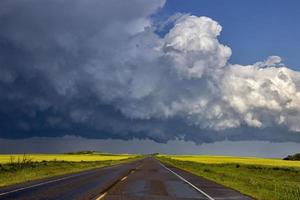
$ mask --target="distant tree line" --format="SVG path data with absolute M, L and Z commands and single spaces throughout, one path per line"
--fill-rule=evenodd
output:
M 78 151 L 76 152 L 68 152 L 63 154 L 93 154 L 97 152 L 95 151 Z
M 293 161 L 299 160 L 300 162 L 300 153 L 297 153 L 293 155 L 289 155 L 282 160 L 295 160 Z

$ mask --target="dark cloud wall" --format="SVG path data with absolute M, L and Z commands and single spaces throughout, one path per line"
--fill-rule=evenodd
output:
M 233 65 L 227 62 L 232 52 L 230 48 L 220 43 L 217 38 L 223 28 L 218 23 L 207 17 L 198 17 L 178 13 L 159 25 L 150 18 L 165 4 L 164 0 L 100 0 L 83 1 L 79 0 L 47 0 L 43 1 L 29 0 L 1 0 L 0 8 L 0 138 L 26 138 L 36 136 L 61 137 L 68 134 L 91 138 L 109 138 L 130 140 L 134 138 L 145 138 L 161 142 L 166 142 L 177 138 L 201 143 L 225 140 L 239 140 L 300 141 L 300 128 L 297 120 L 300 116 L 300 73 L 287 69 L 281 62 L 280 57 L 274 56 L 250 66 Z M 175 25 L 163 35 L 157 34 L 158 30 L 171 23 Z
M 163 1 L 112 1 L 51 1 L 40 2 L 33 0 L 27 1 L 1 1 L 0 16 L 0 92 L 1 96 L 0 119 L 2 137 L 27 137 L 35 135 L 40 135 L 56 136 L 65 134 L 69 132 L 81 134 L 93 137 L 115 137 L 112 129 L 122 129 L 122 126 L 126 126 L 127 120 L 114 108 L 99 97 L 93 85 L 97 84 L 92 78 L 93 73 L 86 73 L 85 69 L 90 61 L 103 61 L 98 65 L 112 65 L 107 63 L 114 58 L 114 54 L 122 48 L 126 48 L 122 42 L 129 40 L 133 32 L 144 30 L 144 24 L 148 21 L 147 16 L 163 5 Z M 111 76 L 107 73 L 102 76 Z

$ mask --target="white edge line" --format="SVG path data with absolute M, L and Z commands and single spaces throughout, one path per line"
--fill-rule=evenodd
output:
M 169 171 L 175 175 L 183 181 L 192 187 L 199 192 L 205 196 L 210 200 L 216 200 L 210 196 L 206 193 L 194 185 L 178 174 L 165 166 L 165 165 L 160 162 L 159 162 L 161 166 L 162 166 Z
M 80 174 L 73 175 L 57 179 L 44 182 L 36 184 L 30 186 L 17 189 L 11 191 L 3 192 L 5 193 L 0 193 L 0 196 L 2 196 L 16 192 L 21 191 L 32 188 L 44 185 L 51 183 L 56 182 L 63 180 L 64 180 L 76 177 L 92 173 L 95 171 L 89 171 L 85 173 L 81 173 L 79 172 Z M 109 166 L 102 169 L 107 169 L 117 167 L 119 164 L 111 166 Z M 97 168 L 100 169 L 102 168 Z

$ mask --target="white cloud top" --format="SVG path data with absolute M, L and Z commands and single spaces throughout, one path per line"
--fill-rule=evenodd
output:
M 95 74 L 95 79 L 99 79 L 102 88 L 98 88 L 102 96 L 111 97 L 108 101 L 112 103 L 127 116 L 131 118 L 140 119 L 180 117 L 188 123 L 203 129 L 221 130 L 239 127 L 243 125 L 260 128 L 279 126 L 284 126 L 293 131 L 300 131 L 300 125 L 296 119 L 300 119 L 300 73 L 284 67 L 279 56 L 271 56 L 265 61 L 246 66 L 228 64 L 232 49 L 224 45 L 220 44 L 217 38 L 223 28 L 217 22 L 207 17 L 200 17 L 185 15 L 175 21 L 174 27 L 162 38 L 147 30 L 134 36 L 130 42 L 127 50 L 121 54 L 122 58 L 115 59 L 113 71 L 110 65 L 104 66 L 94 65 L 93 68 L 102 71 Z M 110 83 L 118 86 L 111 91 Z M 103 77 L 105 70 L 111 78 Z M 116 64 L 122 61 L 121 65 Z

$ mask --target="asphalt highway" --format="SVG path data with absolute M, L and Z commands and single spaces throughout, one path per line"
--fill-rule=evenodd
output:
M 154 158 L 150 157 L 141 160 L 105 168 L 86 171 L 75 174 L 62 176 L 8 187 L 4 188 L 0 188 L 0 199 L 27 200 L 83 200 L 87 199 L 100 200 L 163 200 L 215 200 L 249 200 L 250 198 L 236 191 L 210 181 L 179 169 L 169 166 L 164 165 Z

